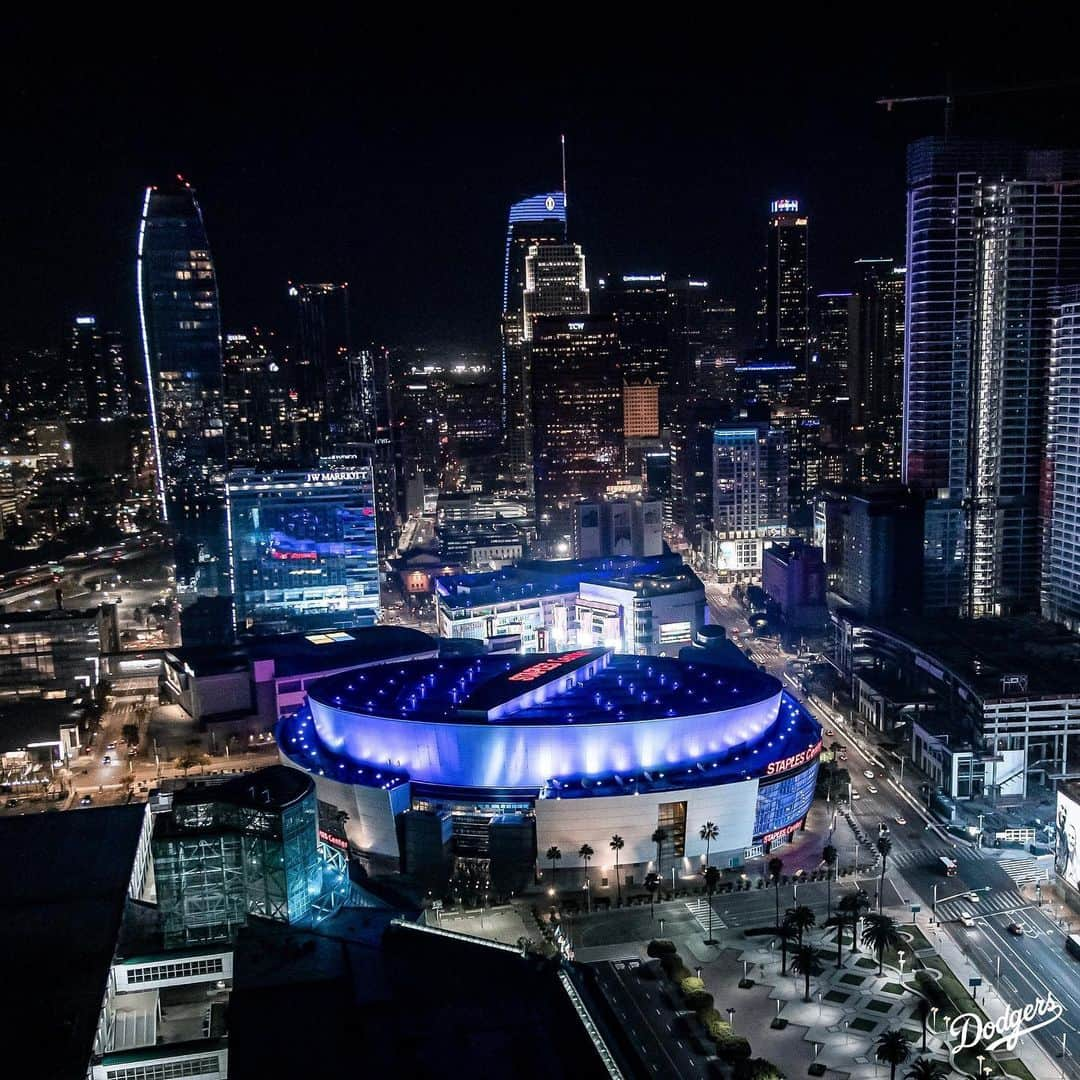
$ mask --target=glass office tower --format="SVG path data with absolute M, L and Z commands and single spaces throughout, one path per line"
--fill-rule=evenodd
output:
M 245 469 L 231 474 L 228 485 L 230 566 L 238 631 L 266 634 L 373 625 L 379 612 L 379 569 L 372 469 L 369 465 L 320 471 L 263 473 Z
M 978 617 L 1034 609 L 1039 603 L 1042 532 L 1040 493 L 1044 472 L 1052 299 L 1057 288 L 1080 280 L 1080 151 L 1032 151 L 1006 144 L 974 140 L 929 138 L 913 143 L 908 152 L 907 273 L 903 450 L 904 481 L 928 494 L 925 519 L 924 607 Z
M 502 344 L 500 377 L 501 391 L 500 419 L 512 471 L 517 478 L 526 481 L 531 461 L 531 411 L 529 406 L 528 357 L 525 341 L 524 293 L 526 284 L 526 260 L 531 248 L 538 244 L 561 245 L 566 244 L 566 220 L 565 197 L 561 191 L 531 196 L 511 205 L 505 242 L 501 329 Z
M 224 484 L 226 469 L 222 383 L 222 348 L 216 276 L 198 201 L 191 186 L 181 181 L 169 185 L 149 187 L 145 191 L 138 237 L 137 298 L 162 517 L 174 531 L 178 584 L 213 594 L 223 576 L 225 545 Z

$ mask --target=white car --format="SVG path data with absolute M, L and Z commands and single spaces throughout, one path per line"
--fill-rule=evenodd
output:
M 906 818 L 902 816 L 898 816 L 895 820 L 896 824 L 902 826 L 906 826 L 907 822 Z
M 869 780 L 873 780 L 875 776 L 874 772 L 870 770 L 865 770 L 863 775 Z
M 871 783 L 868 787 L 868 792 L 871 794 L 878 794 L 878 788 Z
M 860 799 L 860 795 L 858 791 L 852 791 L 851 796 L 852 801 Z
M 980 897 L 978 893 L 974 891 L 967 893 L 967 900 L 972 903 L 979 903 Z
M 959 920 L 965 928 L 974 928 L 976 924 L 971 915 L 965 913 L 959 916 Z

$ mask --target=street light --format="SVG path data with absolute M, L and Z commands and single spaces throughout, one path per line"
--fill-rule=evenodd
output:
M 733 1019 L 736 1009 L 729 1007 L 726 1010 L 729 1020 L 729 1025 L 734 1033 Z

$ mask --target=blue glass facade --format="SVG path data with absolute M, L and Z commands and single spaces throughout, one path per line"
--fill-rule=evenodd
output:
M 379 612 L 379 567 L 372 472 L 369 466 L 318 472 L 262 474 L 247 470 L 231 474 L 228 487 L 230 567 L 238 630 L 259 633 L 281 633 L 373 625 Z
M 137 298 L 162 517 L 175 533 L 178 584 L 197 584 L 203 592 L 217 588 L 224 576 L 225 540 L 224 487 L 226 460 L 223 412 L 221 334 L 216 276 L 201 213 L 193 188 L 182 182 L 163 187 L 151 187 L 145 190 L 138 237 Z
M 753 835 L 756 840 L 798 823 L 806 816 L 814 797 L 819 763 L 815 760 L 811 765 L 798 772 L 771 783 L 762 782 L 759 788 Z

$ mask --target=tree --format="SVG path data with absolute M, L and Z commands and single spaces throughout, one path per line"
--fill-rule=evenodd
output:
M 818 962 L 815 952 L 811 946 L 800 943 L 793 952 L 792 959 L 792 971 L 803 975 L 805 980 L 804 991 L 804 1002 L 810 1002 L 810 976 L 821 974 L 821 968 Z
M 190 769 L 197 766 L 204 766 L 209 763 L 209 757 L 205 754 L 192 749 L 187 749 L 176 758 L 174 762 L 175 767 L 182 769 L 185 777 L 185 779 Z
M 707 821 L 699 830 L 699 837 L 706 842 L 706 866 L 709 865 L 711 846 L 711 842 L 717 839 L 719 835 L 718 827 L 712 821 Z
M 625 843 L 623 838 L 619 834 L 614 834 L 609 843 L 609 847 L 615 852 L 615 871 L 617 890 L 617 901 L 619 906 L 621 906 L 621 884 L 619 860 L 619 853 L 624 847 Z
M 846 923 L 850 924 L 852 931 L 852 941 L 850 954 L 854 955 L 858 948 L 857 937 L 857 932 L 859 920 L 868 908 L 870 903 L 869 898 L 865 891 L 860 889 L 857 893 L 845 895 L 838 904 L 838 912 L 842 913 Z
M 816 915 L 812 909 L 804 905 L 800 905 L 787 911 L 787 920 L 797 934 L 798 944 L 802 947 L 804 936 L 804 932 L 816 926 Z
M 930 1002 L 926 997 L 920 997 L 916 1003 L 914 1011 L 914 1016 L 920 1021 L 922 1033 L 922 1044 L 921 1049 L 924 1054 L 927 1050 L 927 1025 L 932 1009 Z
M 928 1057 L 921 1057 L 916 1059 L 905 1075 L 905 1080 L 945 1080 L 948 1074 L 948 1070 L 944 1064 Z
M 780 926 L 779 899 L 779 894 L 780 874 L 783 867 L 783 861 L 778 857 L 775 856 L 768 861 L 768 871 L 774 883 L 775 892 L 776 914 L 776 925 Z
M 838 850 L 830 843 L 825 846 L 822 853 L 822 861 L 826 864 L 827 878 L 827 917 L 831 918 L 832 913 L 831 904 L 831 885 L 836 866 L 838 859 Z
M 897 1066 L 903 1064 L 908 1058 L 910 1054 L 910 1046 L 907 1036 L 900 1030 L 893 1029 L 884 1031 L 876 1040 L 875 1049 L 875 1055 L 878 1060 L 889 1065 L 891 1069 L 890 1080 L 895 1080 Z
M 562 856 L 560 848 L 553 845 L 546 850 L 545 858 L 551 862 L 552 874 L 551 884 L 553 888 L 555 884 L 556 863 L 561 860 Z
M 897 949 L 902 942 L 895 920 L 889 916 L 871 913 L 867 915 L 862 937 L 862 942 L 877 953 L 879 961 L 879 975 L 883 974 L 883 960 L 885 951 L 889 949 Z
M 708 936 L 705 944 L 716 944 L 712 931 L 713 925 L 713 906 L 712 899 L 716 891 L 720 876 L 718 868 L 708 865 L 704 868 L 704 875 L 709 915 Z
M 796 931 L 786 916 L 784 920 L 777 929 L 776 933 L 780 940 L 782 952 L 782 975 L 787 975 L 787 951 L 789 943 L 796 937 Z
M 662 877 L 663 870 L 662 865 L 662 846 L 667 837 L 667 833 L 664 828 L 659 827 L 652 833 L 651 840 L 656 845 L 657 872 L 658 876 Z
M 884 882 L 888 856 L 892 849 L 892 842 L 888 834 L 883 834 L 878 838 L 877 845 L 877 850 L 882 858 L 882 865 L 878 900 L 879 898 L 879 914 L 883 911 Z
M 650 900 L 650 916 L 654 918 L 654 904 L 656 893 L 660 884 L 660 876 L 655 872 L 650 872 L 645 876 L 644 886 L 649 894 Z
M 122 730 L 122 736 L 127 743 L 134 745 L 138 743 L 139 739 L 139 729 L 137 723 L 128 723 L 123 725 Z
M 585 865 L 586 889 L 587 909 L 591 911 L 591 891 L 589 887 L 588 876 L 589 862 L 595 853 L 591 846 L 586 843 L 579 848 L 578 854 Z

